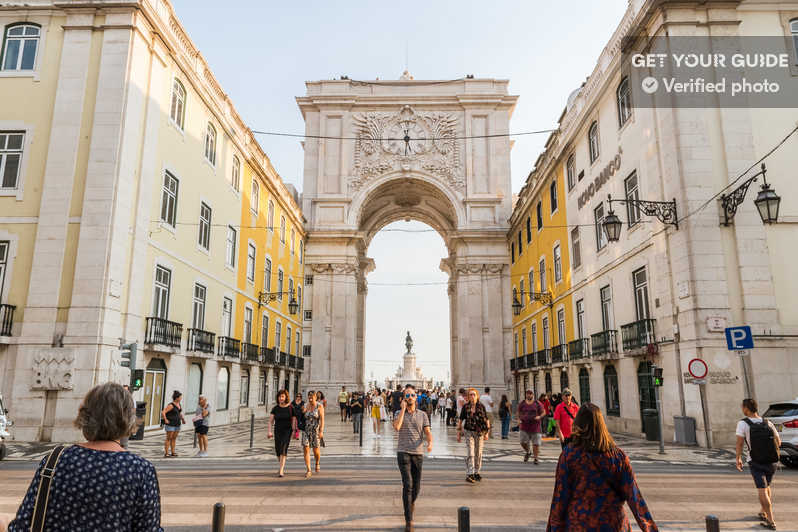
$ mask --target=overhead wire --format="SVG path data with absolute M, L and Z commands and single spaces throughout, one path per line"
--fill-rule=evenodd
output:
M 403 137 L 381 137 L 377 138 L 354 136 L 341 136 L 319 135 L 256 130 L 252 130 L 252 133 L 257 134 L 271 136 L 299 138 L 327 140 L 357 140 L 380 141 L 415 141 L 458 140 L 500 138 L 509 137 L 534 135 L 555 132 L 557 128 L 547 129 L 510 133 L 501 133 L 478 135 L 448 135 L 436 137 L 408 137 L 407 139 Z

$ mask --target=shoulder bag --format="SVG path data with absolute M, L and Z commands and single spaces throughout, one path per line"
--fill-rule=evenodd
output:
M 34 505 L 31 523 L 31 532 L 42 532 L 44 529 L 46 512 L 52 480 L 55 473 L 55 469 L 62 453 L 66 446 L 60 445 L 51 451 L 40 473 L 40 480 Z

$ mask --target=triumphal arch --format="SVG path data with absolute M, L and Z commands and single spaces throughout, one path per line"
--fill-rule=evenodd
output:
M 304 336 L 310 347 L 310 358 L 305 360 L 304 386 L 334 394 L 344 384 L 348 389 L 364 387 L 366 276 L 375 266 L 367 254 L 370 241 L 383 226 L 398 220 L 414 219 L 426 223 L 441 234 L 449 254 L 439 265 L 449 276 L 451 354 L 451 385 L 491 386 L 494 394 L 506 389 L 512 348 L 510 261 L 506 235 L 512 207 L 509 120 L 518 96 L 508 95 L 508 80 L 470 78 L 451 81 L 421 81 L 404 74 L 400 80 L 380 81 L 333 80 L 308 82 L 306 95 L 296 99 L 305 121 L 303 209 L 308 233 L 304 256 L 306 277 Z M 407 261 L 414 260 L 413 240 L 409 235 L 406 250 Z

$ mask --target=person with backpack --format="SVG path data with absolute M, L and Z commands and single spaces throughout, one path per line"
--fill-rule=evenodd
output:
M 491 427 L 491 420 L 485 408 L 484 404 L 479 401 L 479 392 L 474 388 L 469 388 L 467 394 L 467 400 L 461 411 L 457 432 L 457 438 L 458 444 L 465 435 L 467 453 L 466 462 L 467 474 L 466 481 L 470 483 L 480 482 L 482 478 L 480 472 L 482 464 L 484 441 L 488 439 Z
M 562 401 L 556 407 L 554 411 L 554 420 L 556 424 L 556 434 L 561 443 L 561 447 L 564 449 L 571 435 L 573 423 L 580 406 L 572 401 L 572 395 L 569 389 L 565 388 L 562 393 Z
M 743 443 L 747 445 L 749 458 L 748 465 L 757 490 L 761 509 L 758 516 L 762 521 L 760 525 L 767 529 L 776 530 L 770 487 L 779 458 L 780 437 L 772 423 L 763 419 L 758 413 L 758 405 L 756 399 L 747 398 L 742 401 L 741 409 L 745 417 L 738 422 L 736 429 L 736 466 L 739 471 L 743 471 Z

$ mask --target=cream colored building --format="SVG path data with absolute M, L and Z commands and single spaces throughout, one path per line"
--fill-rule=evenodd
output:
M 557 374 L 567 369 L 576 400 L 600 404 L 613 431 L 639 434 L 644 431 L 644 410 L 656 408 L 649 377 L 651 363 L 664 367 L 663 405 L 665 441 L 674 439 L 676 418 L 693 418 L 699 445 L 732 443 L 748 374 L 751 392 L 766 410 L 767 404 L 798 396 L 798 282 L 792 271 L 798 234 L 798 182 L 792 178 L 798 162 L 798 140 L 794 137 L 767 159 L 768 179 L 782 199 L 778 224 L 763 225 L 753 203 L 759 185 L 753 184 L 730 226 L 722 226 L 719 202 L 713 199 L 702 211 L 699 207 L 780 142 L 798 123 L 797 109 L 693 109 L 636 107 L 621 60 L 624 41 L 634 34 L 638 38 L 627 52 L 644 50 L 653 36 L 782 36 L 786 52 L 797 65 L 798 4 L 791 2 L 765 3 L 750 1 L 711 3 L 634 0 L 583 86 L 570 96 L 556 133 L 547 145 L 545 159 L 565 163 L 567 213 L 571 309 L 568 318 L 577 340 L 588 340 L 588 356 L 570 357 L 561 368 L 551 368 L 554 393 L 561 390 Z M 646 215 L 633 206 L 613 201 L 612 208 L 624 223 L 618 243 L 609 243 L 600 227 L 609 210 L 607 197 L 675 203 L 679 227 Z M 724 327 L 750 324 L 756 347 L 745 359 L 727 350 Z M 692 358 L 702 358 L 710 368 L 703 391 L 687 371 Z
M 128 382 L 128 370 L 120 366 L 120 341 L 138 343 L 137 367 L 145 369 L 144 386 L 134 397 L 147 402 L 147 426 L 158 426 L 158 412 L 176 389 L 184 393 L 184 408 L 191 409 L 201 392 L 213 406 L 213 425 L 264 415 L 275 390 L 287 384 L 293 389 L 301 371 L 301 314 L 290 314 L 291 288 L 301 301 L 304 230 L 296 193 L 283 184 L 166 0 L 59 2 L 41 0 L 0 7 L 0 29 L 5 37 L 0 75 L 0 167 L 3 173 L 0 206 L 0 389 L 15 421 L 14 437 L 23 440 L 68 440 L 76 436 L 71 424 L 82 396 L 93 385 L 107 381 Z M 259 297 L 263 291 L 278 292 L 283 297 Z

